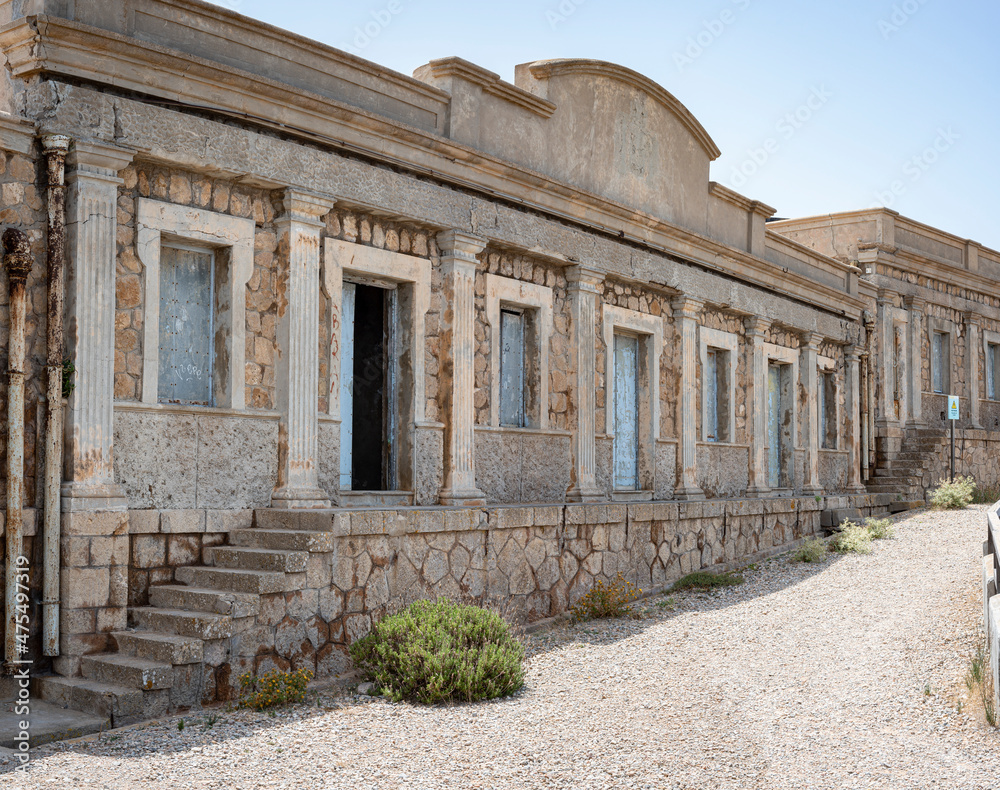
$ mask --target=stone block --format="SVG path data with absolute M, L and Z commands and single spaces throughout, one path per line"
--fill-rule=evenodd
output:
M 135 567 L 147 569 L 166 565 L 166 537 L 161 535 L 138 535 L 132 538 L 132 562 Z
M 533 508 L 534 520 L 534 525 L 538 527 L 549 526 L 558 526 L 562 524 L 563 518 L 563 506 L 536 506 Z
M 164 533 L 175 533 L 188 534 L 205 532 L 206 521 L 205 510 L 185 509 L 183 510 L 167 510 L 161 511 L 160 526 L 160 531 Z
M 212 533 L 228 533 L 236 530 L 252 528 L 253 520 L 253 511 L 249 509 L 239 510 L 207 510 L 205 516 L 205 531 Z
M 62 536 L 96 536 L 127 535 L 129 528 L 129 516 L 127 511 L 112 511 L 92 512 L 72 511 L 62 513 Z
M 90 565 L 96 567 L 115 564 L 120 565 L 127 565 L 129 561 L 129 539 L 127 535 L 109 537 L 91 537 L 90 542 Z
M 61 562 L 63 567 L 84 567 L 90 564 L 90 537 L 61 537 L 60 546 Z
M 410 528 L 409 531 L 413 533 L 427 533 L 444 531 L 445 527 L 445 511 L 440 509 L 427 509 L 421 510 L 411 511 L 409 521 Z
M 166 539 L 167 559 L 166 564 L 172 567 L 192 565 L 200 562 L 201 540 L 199 536 L 191 535 L 169 535 Z
M 479 509 L 471 508 L 465 508 L 461 509 L 449 509 L 444 511 L 444 530 L 449 531 L 461 532 L 478 529 L 483 514 Z
M 534 516 L 533 509 L 528 507 L 502 507 L 495 510 L 493 514 L 496 518 L 496 528 L 503 529 L 508 529 L 532 526 L 534 522 Z
M 159 529 L 160 514 L 158 510 L 130 510 L 128 513 L 130 534 L 146 534 L 157 533 Z
M 108 568 L 76 568 L 64 567 L 61 576 L 61 589 L 62 605 L 70 609 L 100 607 L 108 605 L 110 594 L 110 577 Z
M 648 522 L 653 520 L 654 506 L 650 503 L 645 503 L 641 504 L 634 504 L 628 506 L 629 521 L 640 522 Z
M 350 534 L 355 535 L 380 535 L 385 533 L 386 525 L 386 512 L 378 510 L 361 510 L 351 512 L 351 519 Z

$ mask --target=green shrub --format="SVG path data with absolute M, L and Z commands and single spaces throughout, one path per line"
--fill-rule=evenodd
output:
M 484 608 L 459 604 L 446 599 L 435 601 L 419 600 L 394 615 L 388 616 L 377 623 L 370 634 L 350 645 L 350 653 L 356 665 L 381 694 L 397 701 L 408 700 L 429 704 L 457 701 L 487 700 L 512 694 L 523 686 L 524 646 L 500 615 Z
M 870 517 L 865 520 L 865 526 L 873 540 L 887 539 L 891 539 L 895 537 L 895 526 L 892 520 L 888 518 L 876 518 Z
M 958 476 L 951 481 L 944 479 L 939 480 L 939 486 L 931 493 L 931 503 L 935 508 L 948 509 L 964 509 L 972 502 L 975 483 L 971 477 Z
M 867 528 L 856 523 L 845 519 L 841 524 L 837 533 L 830 542 L 830 548 L 839 553 L 849 553 L 868 554 L 872 552 L 872 536 Z
M 596 619 L 621 617 L 634 615 L 631 603 L 638 598 L 642 591 L 626 580 L 620 571 L 614 580 L 606 584 L 598 578 L 593 588 L 584 595 L 580 599 L 570 610 L 574 622 Z
M 313 677 L 313 671 L 306 669 L 301 669 L 294 672 L 287 672 L 272 670 L 259 677 L 246 673 L 240 677 L 241 692 L 238 707 L 259 711 L 304 701 L 308 683 Z
M 687 575 L 675 582 L 671 589 L 677 591 L 692 589 L 708 590 L 713 588 L 738 585 L 744 583 L 744 577 L 734 572 L 727 572 L 716 574 L 705 571 L 699 571 Z
M 826 542 L 819 538 L 813 537 L 805 540 L 797 550 L 792 555 L 791 559 L 796 562 L 811 563 L 816 563 L 821 562 L 827 558 L 828 552 L 828 548 Z

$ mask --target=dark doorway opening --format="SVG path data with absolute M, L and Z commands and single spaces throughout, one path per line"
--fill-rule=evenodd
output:
M 392 456 L 392 405 L 390 401 L 392 385 L 392 312 L 394 291 L 378 287 L 356 284 L 354 327 L 353 435 L 352 448 L 352 489 L 364 491 L 391 490 L 394 486 Z

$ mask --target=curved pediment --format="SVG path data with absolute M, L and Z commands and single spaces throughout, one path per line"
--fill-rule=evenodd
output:
M 669 112 L 674 115 L 700 145 L 711 160 L 715 160 L 721 155 L 721 151 L 701 124 L 679 100 L 657 83 L 636 71 L 614 63 L 589 59 L 553 59 L 526 64 L 527 69 L 536 80 L 546 80 L 567 75 L 581 75 L 612 80 L 629 86 L 648 95 Z M 523 88 L 529 89 L 527 85 L 518 85 Z

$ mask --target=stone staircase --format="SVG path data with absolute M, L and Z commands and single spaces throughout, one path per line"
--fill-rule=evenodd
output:
M 939 429 L 907 429 L 898 453 L 888 455 L 879 450 L 876 456 L 876 465 L 866 487 L 869 493 L 880 493 L 900 495 L 905 500 L 924 500 L 926 496 L 925 474 L 931 469 L 936 458 L 945 451 L 946 437 Z
M 81 677 L 46 677 L 38 679 L 36 691 L 44 701 L 108 718 L 114 728 L 231 697 L 238 687 L 238 656 L 250 654 L 241 665 L 251 669 L 254 652 L 253 635 L 265 596 L 305 589 L 310 555 L 324 555 L 320 561 L 329 564 L 334 545 L 330 514 L 313 519 L 289 519 L 279 512 L 257 511 L 253 528 L 230 532 L 230 544 L 206 550 L 206 565 L 176 568 L 174 583 L 149 588 L 149 606 L 129 608 L 129 630 L 111 633 L 117 651 L 87 656 L 81 661 Z

